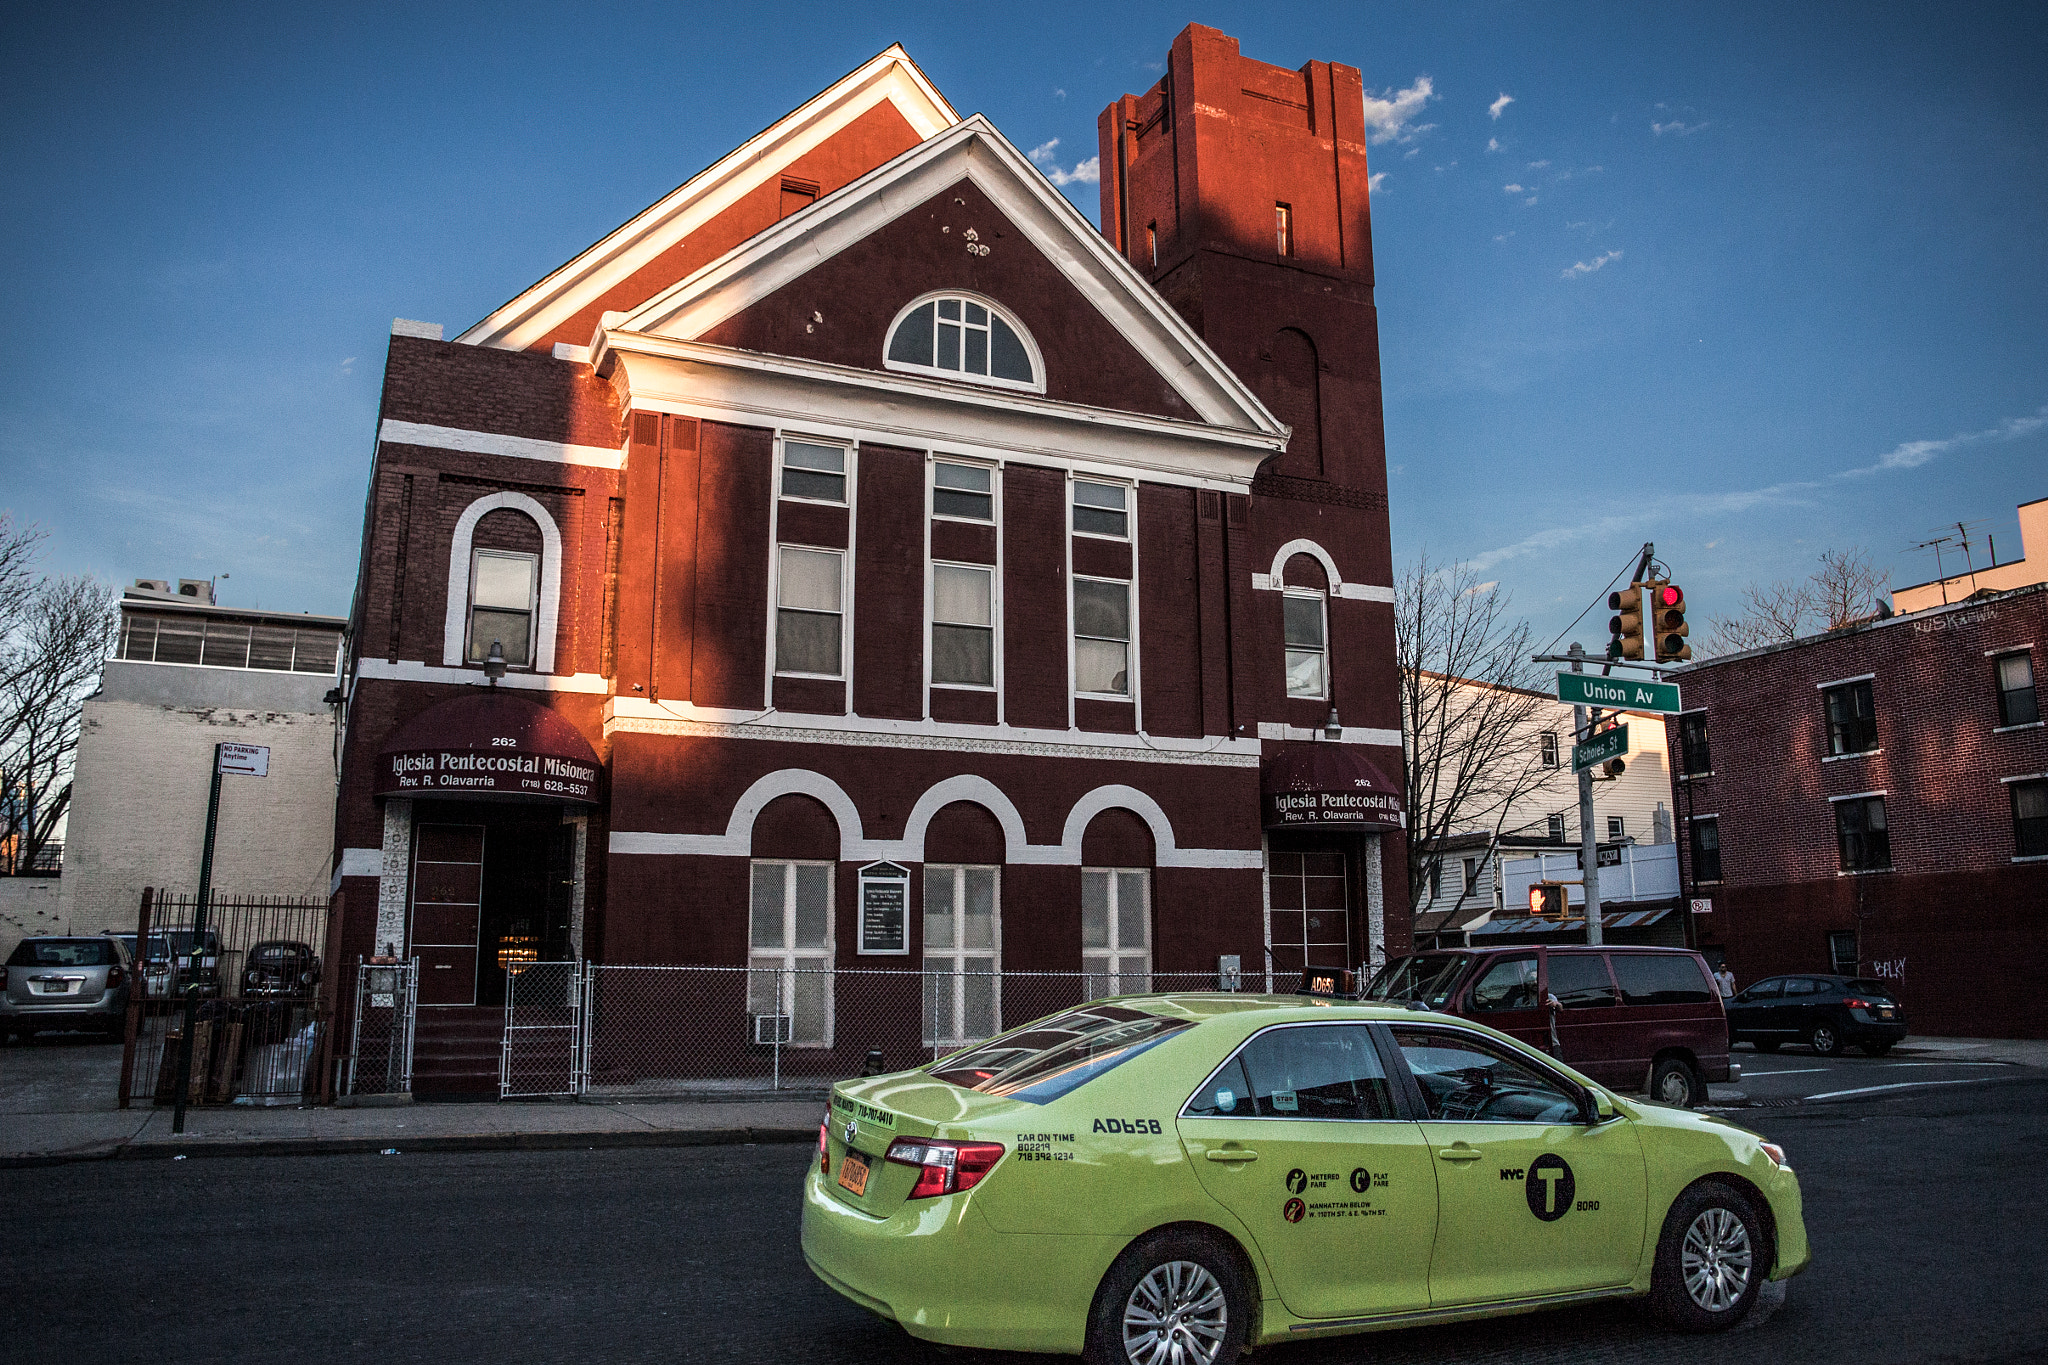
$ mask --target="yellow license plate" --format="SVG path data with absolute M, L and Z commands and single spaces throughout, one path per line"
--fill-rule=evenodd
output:
M 866 1158 L 859 1153 L 849 1151 L 842 1159 L 837 1178 L 839 1185 L 859 1196 L 864 1195 L 870 1172 L 870 1165 Z

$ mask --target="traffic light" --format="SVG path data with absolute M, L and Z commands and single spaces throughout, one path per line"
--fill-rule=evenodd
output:
M 1561 883 L 1539 883 L 1531 884 L 1529 892 L 1529 912 L 1531 916 L 1561 920 L 1565 918 L 1567 907 L 1565 888 Z
M 1628 589 L 1610 593 L 1609 606 L 1614 613 L 1609 624 L 1611 638 L 1607 648 L 1607 658 L 1614 660 L 1645 658 L 1643 595 L 1645 584 L 1633 582 Z
M 1659 581 L 1647 585 L 1650 598 L 1650 634 L 1654 647 L 1654 658 L 1659 661 L 1681 661 L 1692 658 L 1692 652 L 1685 638 L 1690 631 L 1686 621 L 1686 604 L 1683 588 L 1669 582 Z

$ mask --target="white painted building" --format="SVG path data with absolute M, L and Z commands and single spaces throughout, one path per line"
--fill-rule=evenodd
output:
M 197 889 L 214 746 L 221 741 L 268 748 L 268 775 L 223 777 L 213 878 L 217 893 L 327 897 L 336 784 L 334 707 L 327 702 L 344 621 L 330 617 L 230 609 L 214 605 L 209 582 L 186 580 L 175 590 L 162 581 L 141 580 L 123 595 L 121 639 L 94 695 L 85 701 L 57 916 L 74 933 L 133 926 L 141 890 L 147 885 L 189 893 Z

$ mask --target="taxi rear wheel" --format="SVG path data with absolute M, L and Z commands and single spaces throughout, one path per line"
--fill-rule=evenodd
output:
M 1251 1302 L 1245 1276 L 1234 1251 L 1217 1238 L 1197 1232 L 1176 1230 L 1141 1240 L 1123 1253 L 1107 1273 L 1091 1308 L 1084 1355 L 1088 1365 L 1232 1365 L 1246 1349 Z
M 1676 1330 L 1695 1333 L 1723 1331 L 1734 1326 L 1746 1317 L 1769 1270 L 1769 1255 L 1761 1221 L 1747 1197 L 1734 1189 L 1715 1182 L 1703 1182 L 1682 1193 L 1665 1218 L 1653 1270 L 1651 1304 L 1658 1316 Z

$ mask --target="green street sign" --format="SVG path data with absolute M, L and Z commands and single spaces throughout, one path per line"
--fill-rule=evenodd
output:
M 1680 691 L 1676 684 L 1568 672 L 1557 674 L 1557 695 L 1560 701 L 1576 705 L 1675 714 L 1681 710 Z
M 1575 774 L 1594 768 L 1610 759 L 1624 756 L 1628 750 L 1628 727 L 1624 724 L 1595 735 L 1588 743 L 1574 745 L 1572 751 L 1572 767 Z

